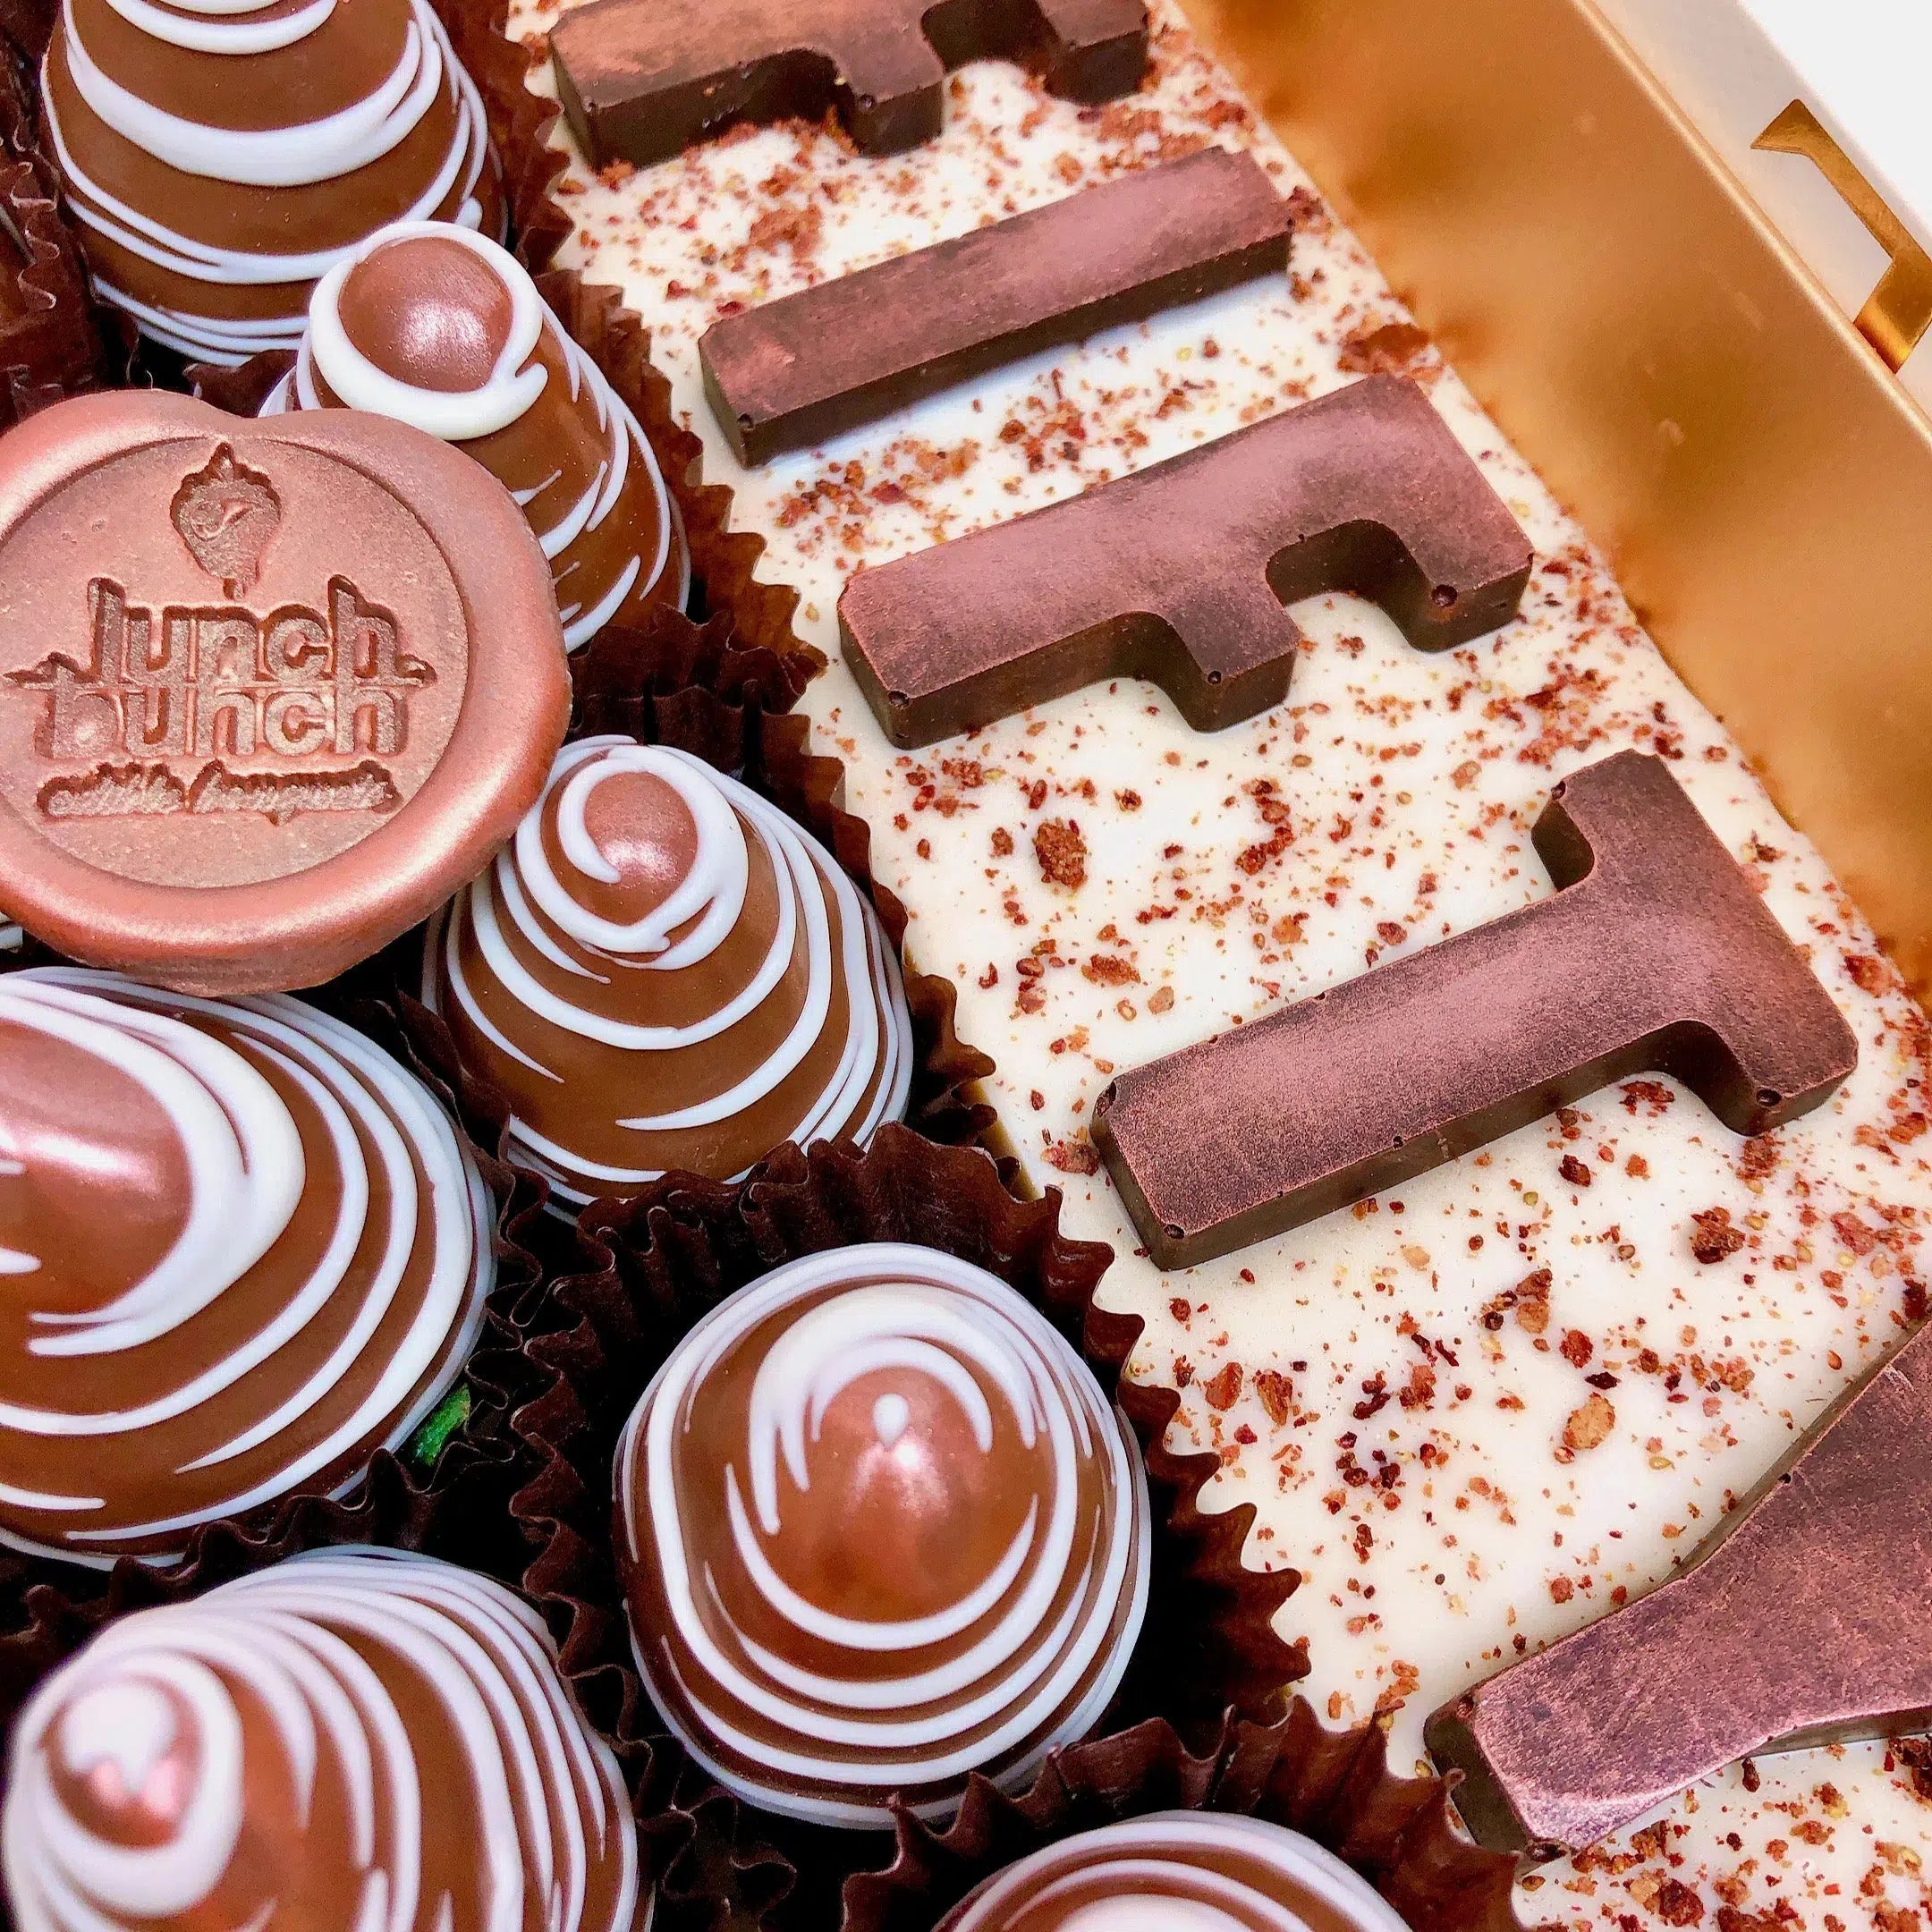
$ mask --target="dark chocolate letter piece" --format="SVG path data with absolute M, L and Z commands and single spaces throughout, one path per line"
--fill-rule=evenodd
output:
M 1372 377 L 1050 507 L 854 576 L 840 600 L 844 651 L 890 739 L 909 749 L 985 724 L 1103 678 L 1141 675 L 1160 683 L 1196 729 L 1218 730 L 1280 702 L 1302 637 L 1284 604 L 1326 591 L 1352 590 L 1379 601 L 1418 649 L 1448 648 L 1499 626 L 1514 614 L 1530 569 L 1531 549 L 1514 520 L 1419 389 L 1397 377 Z
M 1132 92 L 1145 73 L 1148 32 L 1144 0 L 594 0 L 566 13 L 550 34 L 560 96 L 576 138 L 595 167 L 616 157 L 650 165 L 738 123 L 820 118 L 835 107 L 860 147 L 880 154 L 912 148 L 940 131 L 943 86 L 948 69 L 984 57 L 1023 60 L 1056 93 L 1090 103 Z
M 782 299 L 714 325 L 699 344 L 708 392 L 718 419 L 742 462 L 757 464 L 884 416 L 1004 363 L 1284 269 L 1291 224 L 1286 204 L 1253 157 L 1212 147 L 1178 161 L 1135 172 L 1060 201 Z
M 1736 1132 L 1755 1134 L 1821 1105 L 1856 1065 L 1857 1041 L 1828 996 L 1659 759 L 1623 751 L 1558 784 L 1534 829 L 1535 846 L 1560 890 L 1551 897 L 1118 1078 L 1097 1104 L 1092 1133 L 1157 1265 L 1185 1267 L 1279 1233 L 1420 1174 L 1621 1078 L 1656 1069 L 1682 1079 Z
M 1741 1757 L 1837 1741 L 1903 1734 L 1932 1727 L 1932 1649 L 1925 1641 L 1926 1606 L 1932 1602 L 1932 1460 L 1922 1452 L 1932 1433 L 1932 1327 L 1921 1327 L 1697 1553 L 1688 1571 L 1626 1607 L 1479 1685 L 1428 1719 L 1426 1741 L 1438 1765 L 1463 1772 L 1454 1801 L 1481 1844 L 1544 1860 L 1581 1849 Z

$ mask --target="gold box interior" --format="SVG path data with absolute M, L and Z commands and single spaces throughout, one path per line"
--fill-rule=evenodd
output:
M 1932 973 L 1932 425 L 1588 0 L 1183 0 L 1202 34 L 1227 62 L 1500 425 L 1608 554 L 1634 606 L 1675 668 L 1738 739 L 1786 815 L 1818 844 L 1922 997 Z

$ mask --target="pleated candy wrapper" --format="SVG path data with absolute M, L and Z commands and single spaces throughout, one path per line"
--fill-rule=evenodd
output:
M 551 1385 L 513 1425 L 538 1470 L 513 1505 L 536 1553 L 523 1582 L 560 1640 L 563 1666 L 592 1724 L 614 1744 L 636 1794 L 664 1926 L 761 1923 L 783 1904 L 784 1922 L 851 1932 L 911 1932 L 929 1926 L 991 1871 L 1041 1845 L 1108 1820 L 1178 1806 L 1247 1811 L 1309 1832 L 1363 1869 L 1412 1924 L 1449 1932 L 1501 1932 L 1509 1926 L 1513 1861 L 1475 1851 L 1452 1827 L 1444 1781 L 1392 1776 L 1377 1727 L 1333 1734 L 1291 1690 L 1306 1660 L 1273 1631 L 1272 1617 L 1296 1579 L 1242 1565 L 1252 1506 L 1205 1514 L 1199 1495 L 1219 1464 L 1211 1453 L 1175 1455 L 1164 1444 L 1179 1394 L 1123 1378 L 1141 1322 L 1106 1311 L 1096 1299 L 1110 1251 L 1061 1234 L 1058 1199 L 1017 1199 L 984 1149 L 936 1147 L 905 1128 L 886 1127 L 868 1148 L 784 1148 L 743 1182 L 726 1185 L 672 1174 L 640 1199 L 587 1209 L 578 1226 L 587 1267 L 555 1284 L 550 1320 L 530 1333 L 524 1352 Z M 1049 1318 L 1126 1413 L 1144 1448 L 1157 1530 L 1148 1611 L 1121 1687 L 1090 1737 L 1055 1753 L 1027 1790 L 1007 1794 L 976 1775 L 952 1821 L 926 1823 L 898 1803 L 891 1833 L 856 1831 L 782 1818 L 727 1794 L 666 1735 L 635 1669 L 609 1526 L 614 1458 L 622 1428 L 657 1368 L 692 1324 L 739 1288 L 802 1256 L 874 1241 L 919 1243 L 984 1267 Z

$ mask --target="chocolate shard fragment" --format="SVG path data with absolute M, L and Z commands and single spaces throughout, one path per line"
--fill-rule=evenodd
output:
M 1148 32 L 1144 0 L 595 0 L 565 14 L 549 36 L 560 96 L 577 140 L 596 167 L 615 158 L 649 165 L 736 123 L 819 119 L 834 109 L 861 148 L 885 155 L 917 146 L 939 133 L 946 72 L 978 58 L 1005 57 L 1024 61 L 1056 94 L 1091 104 L 1134 91 L 1146 72 Z
M 1219 730 L 1282 701 L 1303 635 L 1283 606 L 1310 595 L 1350 589 L 1380 602 L 1418 649 L 1442 650 L 1496 628 L 1514 614 L 1530 570 L 1531 548 L 1513 517 L 1419 388 L 1400 378 L 1375 377 L 1062 503 L 854 576 L 840 600 L 844 652 L 889 738 L 908 750 L 982 725 L 1101 679 L 1140 675 L 1159 683 L 1197 730 Z
M 1856 1065 L 1857 1041 L 1825 990 L 1660 760 L 1626 750 L 1574 774 L 1555 787 L 1532 834 L 1557 894 L 1118 1078 L 1097 1104 L 1092 1134 L 1157 1266 L 1185 1267 L 1284 1231 L 1420 1174 L 1621 1078 L 1656 1069 L 1682 1079 L 1734 1131 L 1755 1135 L 1821 1105 Z
M 1057 202 L 763 306 L 714 325 L 699 344 L 707 388 L 718 421 L 742 462 L 756 464 L 867 423 L 1005 363 L 1284 269 L 1291 225 L 1285 202 L 1253 157 L 1212 147 L 1178 161 L 1140 171 Z
M 1454 1802 L 1479 1843 L 1542 1861 L 1581 1849 L 1740 1758 L 1932 1728 L 1932 1653 L 1924 1641 L 1925 1606 L 1932 1598 L 1932 1465 L 1921 1450 L 1932 1429 L 1932 1327 L 1923 1327 L 1826 1419 L 1695 1554 L 1690 1568 L 1636 1602 L 1479 1685 L 1428 1718 L 1425 1739 L 1438 1765 L 1462 1772 Z

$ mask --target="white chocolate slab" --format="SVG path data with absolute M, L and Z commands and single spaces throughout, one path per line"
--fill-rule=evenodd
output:
M 1052 100 L 1012 68 L 987 64 L 953 78 L 943 138 L 910 156 L 870 160 L 818 129 L 741 134 L 648 172 L 566 176 L 580 228 L 564 257 L 639 309 L 709 464 L 770 547 L 760 574 L 802 590 L 800 630 L 835 659 L 805 706 L 849 771 L 849 803 L 873 825 L 875 868 L 911 910 L 911 955 L 959 984 L 961 1032 L 998 1060 L 989 1094 L 1032 1182 L 1064 1189 L 1069 1232 L 1116 1246 L 1106 1299 L 1148 1319 L 1136 1372 L 1185 1385 L 1180 1434 L 1224 1457 L 1211 1503 L 1258 1505 L 1250 1559 L 1305 1572 L 1280 1627 L 1309 1645 L 1308 1695 L 1337 1724 L 1384 1714 L 1398 1765 L 1417 1758 L 1421 1716 L 1467 1682 L 1667 1574 L 1837 1391 L 1899 1340 L 1932 1199 L 1925 1133 L 1928 1027 L 1817 854 L 1778 815 L 1730 741 L 1644 637 L 1600 557 L 1429 350 L 1416 365 L 1436 402 L 1529 530 L 1541 559 L 1520 621 L 1475 648 L 1436 659 L 1411 652 L 1379 613 L 1344 598 L 1298 609 L 1310 640 L 1285 708 L 1212 738 L 1195 735 L 1151 687 L 1097 688 L 914 758 L 892 751 L 837 657 L 835 601 L 847 573 L 1051 501 L 1337 386 L 1350 339 L 1408 318 L 1358 244 L 1309 200 L 1286 275 L 1010 370 L 828 447 L 749 474 L 733 462 L 702 401 L 695 341 L 716 316 L 1040 203 L 1208 138 L 1253 148 L 1284 190 L 1313 191 L 1161 0 L 1156 82 L 1137 98 L 1097 111 Z M 1084 1131 L 1107 1076 L 1547 892 L 1526 830 L 1557 776 L 1624 746 L 1662 752 L 1853 1022 L 1864 1058 L 1837 1101 L 1752 1151 L 1671 1083 L 1606 1096 L 1380 1199 L 1182 1276 L 1148 1264 Z M 1878 1746 L 1766 1760 L 1688 1793 L 1661 1821 L 1523 1889 L 1524 1919 L 1572 1927 L 1691 1923 L 1683 1894 L 1749 1932 L 1782 1901 L 1820 1932 L 1928 1902 L 1917 1860 L 1932 1813 Z M 1692 1256 L 1693 1214 L 1724 1212 L 1746 1246 L 1707 1265 Z M 519 6 L 514 30 L 539 34 L 556 10 Z M 1509 1293 L 1546 1268 L 1547 1295 Z

